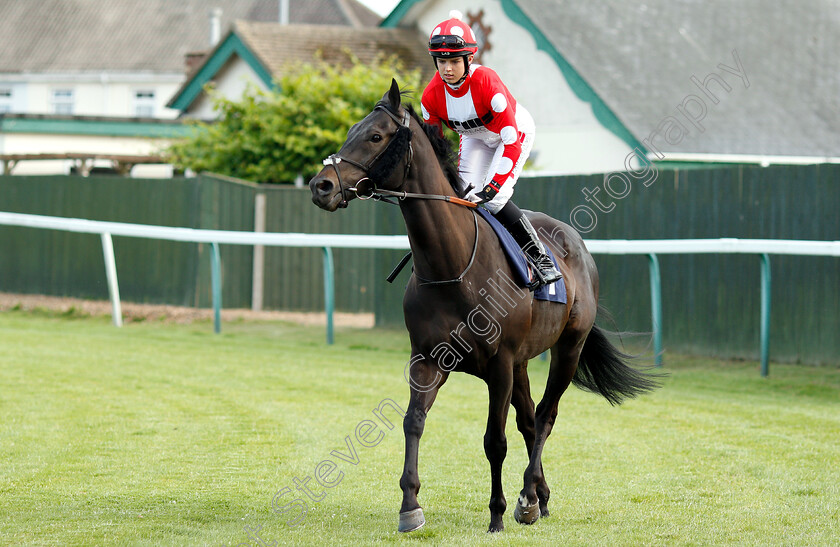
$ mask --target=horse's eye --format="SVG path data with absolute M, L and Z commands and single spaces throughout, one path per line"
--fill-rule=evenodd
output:
M 373 134 L 370 140 L 375 143 L 381 142 L 382 138 L 382 136 L 378 134 Z

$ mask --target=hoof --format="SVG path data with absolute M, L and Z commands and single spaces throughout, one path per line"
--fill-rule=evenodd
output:
M 425 523 L 425 519 L 423 513 L 422 508 L 419 507 L 410 511 L 400 513 L 398 532 L 409 532 L 414 531 L 422 527 Z
M 540 516 L 540 511 L 539 504 L 528 505 L 527 498 L 520 496 L 514 511 L 514 519 L 521 524 L 532 524 L 538 520 Z

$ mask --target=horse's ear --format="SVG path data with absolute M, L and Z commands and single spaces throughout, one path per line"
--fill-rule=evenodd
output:
M 392 78 L 392 83 L 389 91 L 387 95 L 390 105 L 395 112 L 400 108 L 401 100 L 400 90 L 396 80 Z

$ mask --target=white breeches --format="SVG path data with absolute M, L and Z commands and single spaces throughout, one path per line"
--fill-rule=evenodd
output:
M 482 190 L 492 179 L 496 172 L 504 150 L 504 146 L 501 142 L 496 146 L 489 146 L 481 138 L 462 135 L 460 141 L 459 160 L 459 173 L 467 188 L 473 187 L 467 195 L 467 199 L 476 200 L 474 194 Z M 483 206 L 494 214 L 501 210 L 511 197 L 516 183 L 532 148 L 535 136 L 533 131 L 526 133 L 521 144 L 521 155 L 498 194 L 490 201 Z

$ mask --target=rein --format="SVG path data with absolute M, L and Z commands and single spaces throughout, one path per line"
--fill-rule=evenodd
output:
M 424 194 L 404 192 L 399 192 L 374 188 L 370 194 L 363 196 L 358 193 L 356 188 L 348 188 L 348 191 L 356 191 L 359 199 L 364 200 L 372 198 L 376 200 L 398 205 L 397 203 L 383 196 L 388 196 L 398 198 L 399 200 L 412 199 L 439 200 L 444 201 L 474 209 L 477 207 L 477 204 L 464 199 L 453 196 L 430 194 Z

